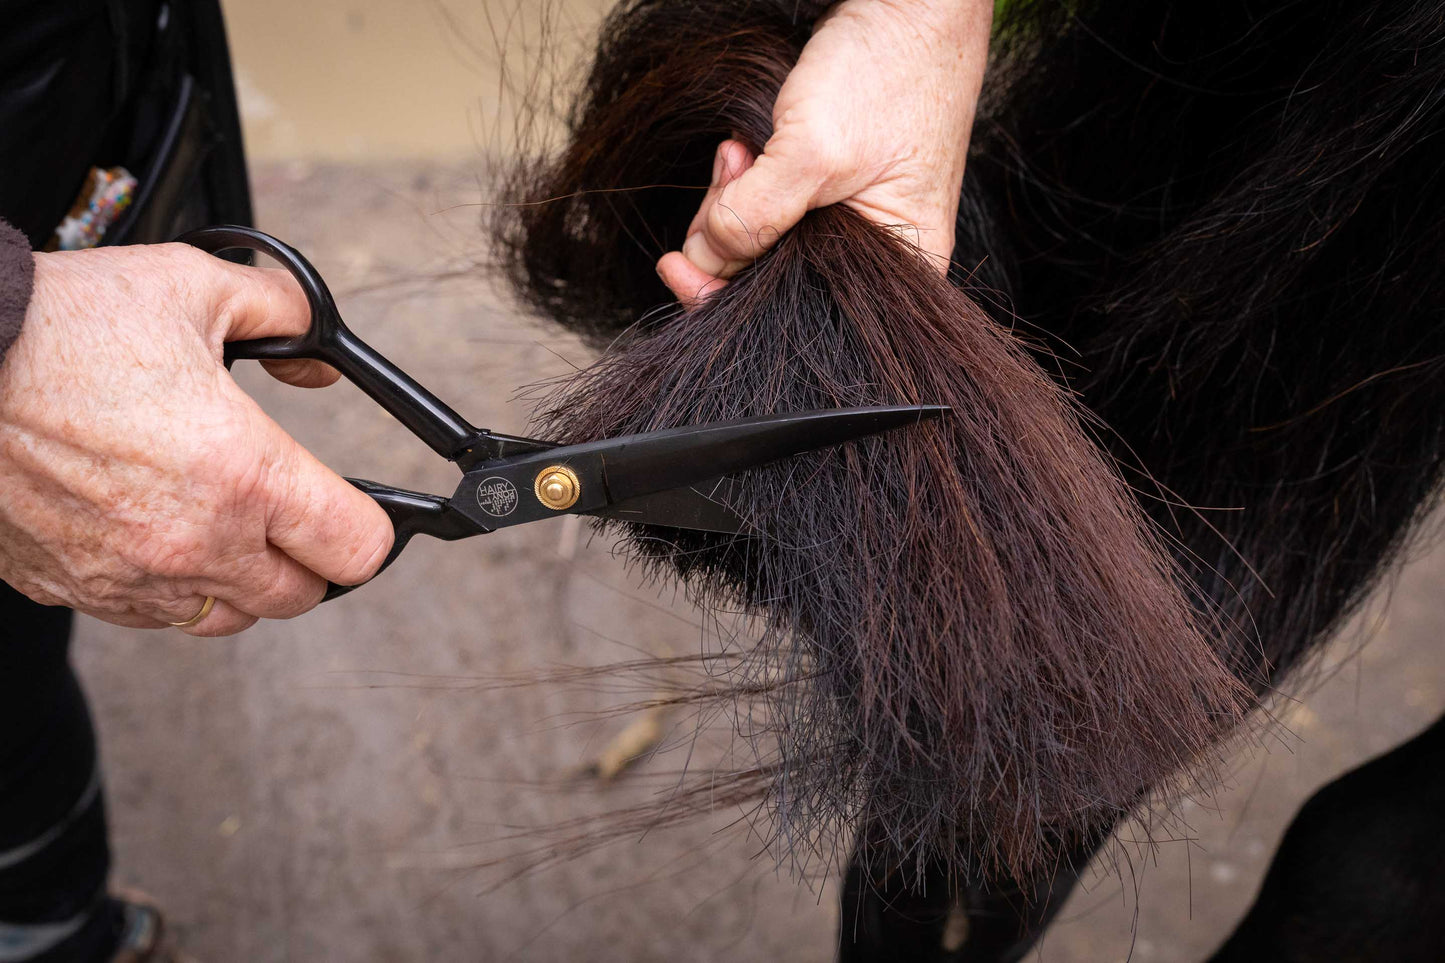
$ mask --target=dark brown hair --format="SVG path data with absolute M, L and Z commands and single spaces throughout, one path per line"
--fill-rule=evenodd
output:
M 860 826 L 882 827 L 885 859 L 908 874 L 937 858 L 961 875 L 1028 877 L 1110 825 L 1148 790 L 1191 768 L 1243 716 L 1249 692 L 1219 654 L 1229 627 L 1192 602 L 1173 561 L 1066 390 L 1046 374 L 1014 333 L 992 321 L 959 284 L 946 282 L 905 239 L 841 205 L 811 212 L 766 255 L 695 311 L 667 308 L 638 321 L 638 305 L 666 300 L 636 247 L 675 248 L 700 193 L 669 185 L 705 185 L 713 146 L 732 135 L 759 151 L 770 134 L 772 102 L 807 33 L 777 2 L 630 0 L 611 15 L 561 155 L 519 173 L 496 227 L 515 286 L 543 313 L 610 346 L 600 360 L 551 394 L 540 431 L 571 441 L 770 412 L 877 403 L 943 403 L 954 408 L 950 418 L 749 473 L 739 509 L 756 528 L 747 538 L 626 526 L 631 550 L 717 608 L 740 602 L 759 616 L 756 643 L 730 668 L 722 694 L 766 700 L 771 779 L 766 799 L 782 847 L 824 847 Z

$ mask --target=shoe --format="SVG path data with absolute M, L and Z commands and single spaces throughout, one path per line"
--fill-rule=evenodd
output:
M 180 953 L 169 938 L 162 913 L 149 897 L 133 891 L 116 891 L 111 898 L 122 910 L 120 941 L 109 963 L 196 963 L 193 959 Z

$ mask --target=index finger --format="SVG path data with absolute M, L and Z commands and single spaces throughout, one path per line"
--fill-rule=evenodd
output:
M 696 250 L 697 238 L 703 237 L 712 210 L 725 187 L 751 167 L 754 157 L 745 145 L 735 140 L 724 140 L 716 149 L 710 185 L 687 231 L 687 240 L 681 252 L 668 252 L 657 263 L 658 274 L 677 299 L 689 310 L 696 307 L 727 284 L 726 278 L 706 270 L 690 259 L 687 252 L 690 243 Z
M 226 279 L 215 317 L 222 342 L 250 340 L 267 337 L 288 337 L 307 333 L 311 323 L 310 305 L 302 288 L 290 272 L 282 268 L 244 266 L 218 260 Z M 278 380 L 301 387 L 322 387 L 336 382 L 341 375 L 333 367 L 316 360 L 263 361 L 263 367 Z

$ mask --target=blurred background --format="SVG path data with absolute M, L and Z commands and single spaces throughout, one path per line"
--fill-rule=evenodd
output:
M 76 655 L 99 719 L 119 882 L 154 894 L 201 961 L 378 960 L 831 960 L 837 890 L 824 879 L 799 883 L 775 867 L 734 809 L 518 877 L 545 826 L 659 798 L 684 755 L 668 751 L 605 783 L 589 770 L 619 732 L 660 736 L 664 747 L 691 745 L 695 719 L 612 711 L 651 693 L 623 685 L 498 685 L 508 679 L 647 655 L 696 653 L 705 642 L 699 617 L 666 586 L 647 585 L 584 528 L 562 518 L 452 545 L 421 540 L 376 584 L 292 622 L 264 624 L 236 639 L 205 641 L 81 621 Z M 482 222 L 490 172 L 509 151 L 517 89 L 537 75 L 544 21 L 555 43 L 545 51 L 552 68 L 576 68 L 592 35 L 603 0 L 230 0 L 226 3 L 260 226 L 305 251 L 331 284 L 352 327 L 477 423 L 520 432 L 531 413 L 517 389 L 586 363 L 589 354 L 571 339 L 519 315 L 474 266 L 486 243 Z M 1189 837 L 1140 845 L 1134 829 L 1068 904 L 1035 958 L 1050 961 L 1195 961 L 1209 954 L 1248 906 L 1279 837 L 1299 804 L 1328 779 L 1418 732 L 1445 707 L 1444 552 L 1425 548 L 1327 652 L 1314 678 L 1273 706 L 1283 726 L 1266 744 L 1239 753 L 1227 792 L 1183 808 Z M 446 493 L 455 483 L 450 469 L 349 385 L 308 394 L 270 382 L 253 365 L 238 365 L 237 377 L 287 429 L 339 472 Z M 695 767 L 726 753 L 727 730 L 705 732 Z

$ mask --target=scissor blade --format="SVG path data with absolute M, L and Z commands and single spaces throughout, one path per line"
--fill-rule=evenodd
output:
M 610 499 L 614 503 L 638 496 L 688 486 L 708 478 L 729 475 L 803 453 L 830 447 L 870 435 L 912 425 L 950 410 L 941 406 L 890 406 L 789 413 L 659 431 L 598 443 Z M 561 456 L 561 449 L 548 453 Z
M 688 489 L 707 480 L 733 474 L 788 457 L 902 427 L 944 414 L 951 409 L 941 406 L 884 406 L 789 413 L 656 431 L 555 448 L 482 463 L 466 473 L 450 504 L 486 529 L 505 527 L 566 513 L 597 514 L 639 498 L 676 489 Z M 548 490 L 576 492 L 571 501 L 551 507 L 542 499 Z M 571 475 L 571 485 L 548 486 L 560 475 Z
M 629 499 L 590 513 L 595 516 L 632 523 L 728 534 L 739 534 L 747 530 L 748 525 L 744 518 L 730 507 L 736 494 L 737 483 L 733 479 L 721 478 L 694 485 Z

